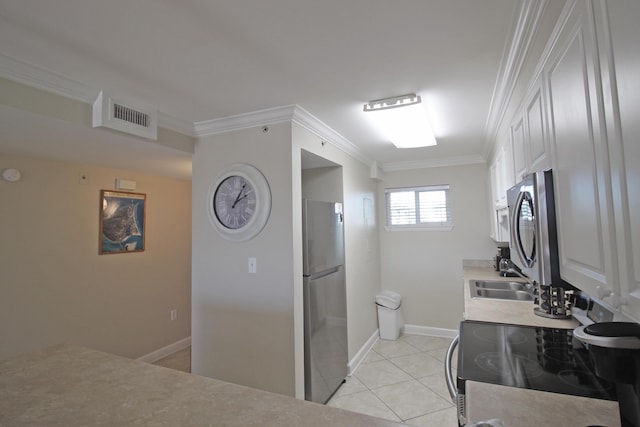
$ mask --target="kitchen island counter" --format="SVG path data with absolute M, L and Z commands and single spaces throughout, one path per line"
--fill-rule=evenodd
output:
M 134 425 L 157 426 L 353 426 L 395 426 L 397 423 L 272 393 L 186 373 L 73 345 L 60 345 L 0 362 L 0 425 L 4 427 L 21 426 L 125 426 Z

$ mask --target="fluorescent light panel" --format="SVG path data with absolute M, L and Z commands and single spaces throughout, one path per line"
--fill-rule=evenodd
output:
M 365 104 L 364 111 L 370 114 L 376 127 L 398 148 L 411 148 L 437 145 L 437 143 L 419 95 L 411 94 L 401 96 L 372 101 Z

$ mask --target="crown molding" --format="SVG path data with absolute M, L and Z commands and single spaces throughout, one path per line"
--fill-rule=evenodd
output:
M 373 163 L 357 146 L 299 105 L 286 105 L 222 118 L 194 123 L 196 137 L 203 137 L 217 134 L 273 124 L 290 122 L 295 123 L 327 142 L 333 145 L 368 166 Z
M 503 119 L 510 101 L 525 60 L 529 53 L 534 36 L 538 30 L 543 12 L 549 0 L 522 0 L 516 14 L 515 24 L 512 29 L 512 35 L 507 39 L 511 42 L 506 45 L 496 81 L 485 128 L 485 139 L 482 154 L 483 158 L 488 158 L 495 140 L 499 127 Z
M 101 89 L 95 88 L 62 75 L 20 60 L 17 60 L 4 54 L 0 54 L 0 77 L 22 84 L 67 98 L 92 105 L 100 93 Z M 162 112 L 158 112 L 158 126 L 189 136 L 194 136 L 194 129 L 193 123 L 174 117 Z
M 195 137 L 204 137 L 222 133 L 235 131 L 260 126 L 288 122 L 292 120 L 296 105 L 288 105 L 284 106 L 271 108 L 215 119 L 204 121 L 194 122 Z
M 387 172 L 409 170 L 430 168 L 467 165 L 476 164 L 483 164 L 487 162 L 482 155 L 471 155 L 469 156 L 449 157 L 445 158 L 435 159 L 400 162 L 394 162 L 384 163 L 382 166 L 382 171 Z
M 295 105 L 293 121 L 302 127 L 345 152 L 347 154 L 368 166 L 370 166 L 374 163 L 372 159 L 368 158 L 358 147 L 346 138 L 300 106 Z
M 0 53 L 0 76 L 31 87 L 85 103 L 93 103 L 101 91 L 68 78 L 62 75 L 10 57 Z
M 163 112 L 158 112 L 158 126 L 192 137 L 202 137 L 219 133 L 285 122 L 294 122 L 367 165 L 373 162 L 367 158 L 358 147 L 320 120 L 298 105 L 287 105 L 229 117 L 193 123 L 177 118 Z M 101 90 L 74 80 L 62 75 L 0 53 L 0 77 L 51 93 L 92 105 Z
M 346 138 L 299 105 L 286 105 L 223 118 L 192 123 L 159 111 L 158 116 L 159 126 L 192 137 L 201 137 L 259 126 L 288 122 L 295 123 L 369 167 L 375 162 L 365 155 L 363 151 Z M 93 104 L 101 89 L 98 89 L 37 66 L 0 54 L 0 77 L 84 103 Z M 471 164 L 485 163 L 484 156 L 474 156 L 431 160 L 388 163 L 382 165 L 382 171 L 392 171 Z

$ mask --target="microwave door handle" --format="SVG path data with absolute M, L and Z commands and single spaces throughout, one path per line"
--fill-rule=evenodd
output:
M 513 211 L 511 214 L 510 228 L 511 240 L 519 258 L 524 261 L 526 258 L 522 250 L 521 238 L 518 227 L 520 207 L 525 197 L 525 192 L 520 191 L 514 203 L 513 207 Z
M 448 390 L 452 400 L 455 405 L 458 399 L 458 393 L 457 388 L 454 382 L 452 370 L 452 360 L 454 352 L 459 343 L 459 335 L 454 338 L 447 350 L 445 361 L 445 377 Z

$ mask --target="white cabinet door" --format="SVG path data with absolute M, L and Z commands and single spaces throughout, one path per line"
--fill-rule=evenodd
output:
M 548 147 L 545 127 L 543 105 L 543 93 L 541 84 L 536 84 L 534 90 L 528 99 L 526 106 L 527 139 L 528 159 L 528 168 L 530 172 L 544 170 L 550 167 L 550 156 L 548 156 Z
M 516 122 L 512 127 L 513 159 L 514 175 L 514 182 L 520 182 L 527 172 L 527 168 L 525 131 L 524 116 L 519 116 Z
M 502 152 L 501 161 L 499 165 L 500 172 L 502 176 L 501 183 L 501 195 L 503 203 L 501 207 L 506 206 L 507 202 L 506 197 L 507 190 L 514 186 L 516 182 L 515 180 L 513 154 L 513 149 L 511 141 L 507 141 L 502 147 Z
M 490 190 L 489 205 L 490 231 L 490 238 L 496 241 L 499 241 L 498 236 L 498 221 L 496 213 L 496 196 L 497 190 L 496 183 L 497 175 L 496 171 L 497 169 L 496 164 L 494 161 L 490 166 L 489 170 L 488 179 L 487 179 Z
M 603 83 L 604 101 L 611 162 L 613 212 L 615 216 L 618 266 L 620 277 L 622 300 L 613 299 L 613 305 L 623 301 L 622 311 L 640 322 L 640 56 L 639 52 L 640 32 L 640 2 L 636 0 L 617 0 L 610 2 L 602 2 L 596 14 Z
M 504 207 L 496 211 L 497 221 L 497 236 L 496 240 L 499 242 L 509 243 L 510 239 L 510 228 L 508 216 L 508 207 Z
M 507 205 L 506 197 L 506 193 L 505 189 L 506 183 L 505 158 L 505 153 L 503 149 L 499 148 L 494 161 L 495 167 L 495 182 L 496 186 L 495 199 L 495 208 L 497 209 Z
M 500 200 L 501 186 L 501 175 L 499 171 L 499 155 L 494 160 L 490 167 L 491 185 L 492 190 L 491 194 L 492 198 L 492 209 L 495 210 L 499 204 Z
M 594 56 L 593 26 L 590 20 L 586 1 L 569 1 L 569 5 L 573 7 L 556 40 L 544 70 L 549 95 L 548 106 L 553 156 L 561 276 L 567 281 L 593 295 L 597 293 L 598 287 L 614 291 L 615 271 L 612 265 L 608 197 L 608 156 L 605 141 L 601 136 L 598 101 L 597 66 Z

